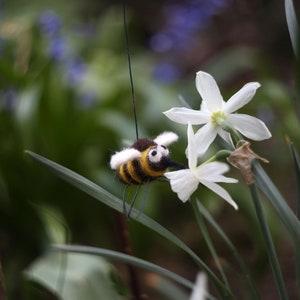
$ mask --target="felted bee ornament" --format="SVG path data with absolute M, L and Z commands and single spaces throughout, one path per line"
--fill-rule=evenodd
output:
M 169 167 L 186 168 L 183 165 L 172 160 L 169 155 L 169 151 L 167 147 L 178 140 L 177 134 L 170 132 L 164 132 L 156 137 L 154 140 L 143 138 L 137 139 L 135 143 L 132 146 L 114 154 L 111 158 L 110 163 L 111 168 L 117 171 L 117 175 L 120 181 L 126 184 L 135 185 L 146 184 L 156 179 L 164 174 Z

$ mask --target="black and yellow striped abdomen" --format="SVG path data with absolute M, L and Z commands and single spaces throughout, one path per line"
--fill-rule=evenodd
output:
M 126 184 L 144 184 L 148 182 L 152 181 L 164 174 L 168 166 L 164 163 L 161 162 L 157 164 L 151 162 L 148 157 L 148 154 L 153 147 L 149 147 L 149 148 L 142 152 L 142 154 L 140 158 L 133 160 L 121 165 L 117 172 L 119 180 Z

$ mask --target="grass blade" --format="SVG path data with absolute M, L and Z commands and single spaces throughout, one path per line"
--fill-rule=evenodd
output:
M 300 160 L 297 149 L 295 147 L 293 143 L 287 138 L 286 138 L 288 145 L 292 155 L 296 177 L 297 185 L 297 196 L 296 211 L 296 215 L 299 221 L 300 217 Z M 295 248 L 296 268 L 297 279 L 298 287 L 298 293 L 300 296 L 300 245 L 297 243 L 295 243 Z
M 69 169 L 62 166 L 42 156 L 30 151 L 25 151 L 31 158 L 45 167 L 57 176 L 67 182 L 96 199 L 100 201 L 104 204 L 120 212 L 123 212 L 123 201 L 98 185 L 92 182 L 86 178 Z M 133 207 L 131 214 L 131 218 L 134 219 L 164 237 L 176 245 L 192 257 L 198 265 L 200 267 L 205 271 L 213 283 L 224 299 L 234 299 L 234 298 L 230 290 L 223 284 L 209 267 L 184 243 L 173 234 L 158 223 L 149 217 L 134 208 Z M 129 210 L 129 206 L 127 206 L 127 211 Z
M 230 250 L 238 263 L 246 278 L 251 289 L 252 294 L 252 298 L 257 300 L 261 299 L 260 295 L 247 267 L 244 261 L 233 244 L 232 243 L 226 234 L 213 218 L 211 215 L 198 199 L 197 200 L 197 206 L 200 212 L 203 216 L 208 222 L 216 231 L 219 235 L 224 241 L 227 245 Z
M 81 253 L 95 255 L 97 255 L 116 261 L 128 264 L 131 264 L 140 268 L 159 274 L 176 282 L 190 289 L 194 288 L 193 287 L 193 283 L 178 275 L 166 269 L 144 260 L 126 254 L 111 250 L 107 249 L 92 247 L 88 246 L 74 245 L 54 245 L 51 247 L 55 250 L 66 251 L 64 252 Z
M 288 29 L 290 35 L 291 41 L 295 56 L 297 57 L 299 53 L 298 50 L 298 42 L 299 28 L 295 11 L 294 7 L 293 0 L 285 0 L 285 11 Z
M 273 183 L 265 172 L 261 166 L 257 161 L 253 160 L 252 163 L 252 168 L 255 179 L 256 184 L 269 200 L 275 209 L 282 222 L 286 226 L 287 230 L 291 235 L 293 239 L 296 244 L 300 244 L 300 223 L 296 216 L 290 208 Z
M 297 188 L 297 194 L 296 211 L 296 215 L 299 221 L 300 217 L 300 159 L 297 150 L 294 145 L 289 139 L 290 138 L 286 138 L 291 154 L 293 159 L 295 172 L 296 176 Z
M 191 204 L 193 208 L 194 214 L 199 227 L 203 237 L 209 249 L 219 271 L 225 284 L 229 287 L 229 284 L 225 273 L 223 269 L 215 248 L 211 239 L 205 223 L 201 214 L 198 208 L 196 199 L 191 199 Z
M 263 235 L 269 259 L 272 269 L 275 280 L 280 296 L 281 300 L 287 300 L 288 298 L 280 267 L 272 239 L 267 222 L 264 211 L 263 206 L 259 197 L 257 189 L 254 183 L 249 186 L 252 198 L 255 208 L 257 216 L 260 226 L 262 235 Z

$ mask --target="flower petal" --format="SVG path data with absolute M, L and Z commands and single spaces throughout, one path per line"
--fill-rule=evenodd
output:
M 217 111 L 222 109 L 222 105 L 223 99 L 217 84 L 213 77 L 210 74 L 200 71 L 196 73 L 196 87 L 203 101 L 206 108 L 211 112 Z
M 195 176 L 201 181 L 202 179 L 207 180 L 212 182 L 216 182 L 235 183 L 239 181 L 233 178 L 223 176 L 222 174 L 228 171 L 229 171 L 229 167 L 227 163 L 220 162 L 214 161 L 216 162 L 212 162 L 206 163 L 198 167 L 194 172 Z
M 232 146 L 232 148 L 234 148 L 234 144 L 231 137 L 230 133 L 224 130 L 220 127 L 218 129 L 218 134 L 224 141 L 225 139 L 225 143 L 226 141 L 228 145 Z
M 182 108 L 178 107 L 174 107 L 167 111 L 163 112 L 169 119 L 175 122 L 182 124 L 186 124 L 189 122 L 194 125 L 200 125 L 208 122 L 210 118 L 208 114 L 208 113 L 183 107 Z
M 250 139 L 258 141 L 270 138 L 272 135 L 264 123 L 264 122 L 259 119 L 249 115 L 243 114 L 230 114 L 227 119 L 235 128 L 245 136 Z
M 197 159 L 198 155 L 197 154 L 197 150 L 196 141 L 191 123 L 189 121 L 188 126 L 187 135 L 188 141 L 187 152 L 189 169 L 192 169 L 196 167 L 197 165 Z
M 163 175 L 166 177 L 170 180 L 170 184 L 172 189 L 175 193 L 177 193 L 178 197 L 181 201 L 186 202 L 197 188 L 199 184 L 199 181 L 189 169 L 186 169 L 182 170 L 170 172 L 167 172 Z
M 201 272 L 199 272 L 197 276 L 195 284 L 191 295 L 189 299 L 190 300 L 204 300 L 206 299 L 207 291 L 207 277 L 205 273 Z
M 203 155 L 207 150 L 210 145 L 214 140 L 217 134 L 218 130 L 212 123 L 207 123 L 198 130 L 195 135 L 196 142 L 197 148 L 197 152 L 199 156 Z
M 256 91 L 260 86 L 261 85 L 257 82 L 250 82 L 252 83 L 248 83 L 245 85 L 236 93 L 224 104 L 223 111 L 228 114 L 236 111 L 240 108 L 247 104 L 253 97 L 255 95 Z
M 207 180 L 201 180 L 200 182 L 208 188 L 212 190 L 213 192 L 217 194 L 221 197 L 231 205 L 237 210 L 238 208 L 237 204 L 235 202 L 231 197 L 230 195 L 224 188 L 217 184 L 213 182 L 211 182 Z

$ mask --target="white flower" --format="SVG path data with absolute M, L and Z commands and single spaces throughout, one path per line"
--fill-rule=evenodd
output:
M 243 135 L 250 139 L 259 141 L 270 138 L 271 134 L 265 124 L 260 120 L 254 117 L 244 114 L 233 113 L 248 103 L 253 97 L 256 91 L 261 85 L 257 82 L 252 82 L 245 85 L 226 102 L 223 99 L 216 82 L 212 76 L 205 72 L 199 71 L 196 75 L 196 87 L 202 99 L 201 110 L 194 110 L 186 108 L 180 108 L 176 107 L 169 110 L 164 113 L 168 118 L 177 123 L 186 124 L 189 122 L 194 125 L 203 125 L 197 132 L 195 135 L 198 146 L 197 150 L 199 155 L 204 154 L 217 135 L 219 135 L 226 141 L 231 144 L 232 144 L 231 138 L 229 132 L 223 130 L 221 126 L 222 122 L 226 120 L 232 126 Z
M 207 291 L 207 276 L 203 273 L 199 272 L 201 273 L 198 273 L 194 287 L 190 298 L 188 299 L 191 300 L 204 300 L 206 299 Z
M 197 166 L 197 146 L 191 123 L 188 123 L 188 148 L 187 146 L 188 164 L 189 168 L 171 172 L 168 172 L 164 174 L 170 181 L 172 190 L 177 194 L 180 200 L 186 202 L 197 188 L 200 183 L 210 189 L 224 199 L 236 209 L 238 208 L 237 205 L 226 190 L 215 182 L 236 183 L 236 179 L 223 176 L 222 174 L 228 171 L 229 167 L 226 163 L 218 162 L 210 162 Z

